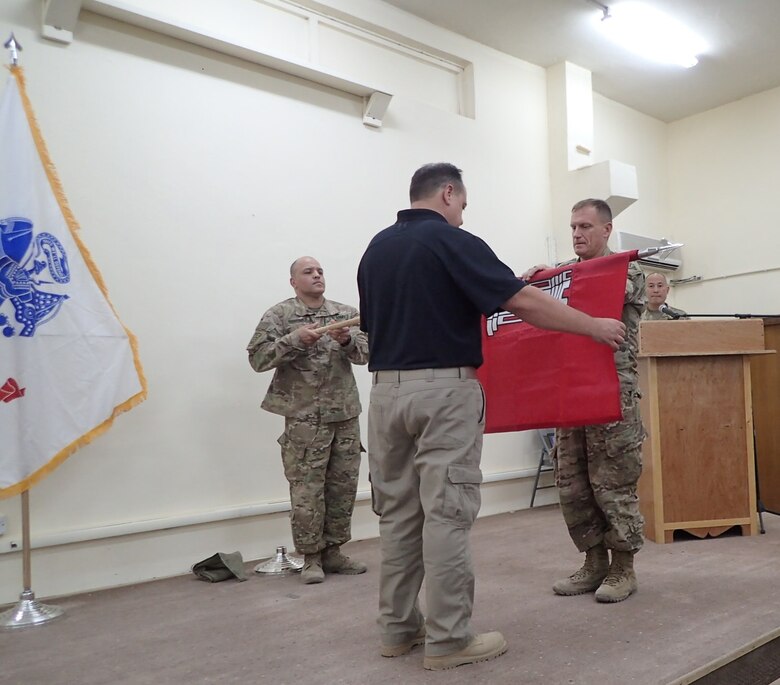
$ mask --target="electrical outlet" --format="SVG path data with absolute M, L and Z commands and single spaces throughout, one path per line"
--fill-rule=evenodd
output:
M 7 530 L 7 517 L 4 515 L 0 514 L 0 535 L 6 534 Z

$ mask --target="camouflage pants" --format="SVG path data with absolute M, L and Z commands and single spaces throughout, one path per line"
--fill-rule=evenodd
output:
M 640 415 L 637 392 L 625 392 L 622 398 L 624 420 L 607 424 L 556 430 L 556 443 L 554 451 L 555 478 L 559 491 L 562 512 L 571 537 L 578 550 L 582 552 L 602 542 L 609 548 L 621 551 L 638 551 L 643 543 L 643 518 L 639 511 L 637 485 L 642 470 L 641 447 L 645 434 Z
M 291 526 L 295 549 L 302 554 L 315 553 L 331 545 L 340 545 L 351 539 L 351 518 L 355 500 L 360 462 L 360 440 L 358 417 L 341 422 L 323 423 L 308 419 L 286 418 L 284 434 L 279 438 L 285 475 L 289 483 L 291 503 Z

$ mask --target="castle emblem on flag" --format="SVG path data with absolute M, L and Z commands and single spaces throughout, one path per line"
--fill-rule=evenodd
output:
M 12 378 L 8 378 L 6 382 L 0 387 L 0 402 L 8 403 L 16 399 L 23 397 L 25 393 L 25 388 L 20 388 L 17 381 Z
M 549 278 L 528 283 L 546 292 L 554 298 L 562 301 L 563 303 L 568 304 L 568 291 L 571 285 L 572 279 L 572 270 L 568 269 L 557 274 Z M 494 314 L 486 318 L 486 332 L 488 336 L 492 336 L 497 332 L 499 327 L 503 325 L 523 323 L 523 320 L 510 312 L 502 311 Z
M 39 326 L 57 316 L 63 303 L 70 296 L 66 294 L 52 292 L 43 286 L 68 283 L 71 279 L 67 255 L 60 241 L 52 233 L 40 232 L 33 240 L 33 223 L 29 219 L 18 217 L 0 218 L 0 332 L 6 337 L 17 335 L 24 337 L 33 337 Z M 16 321 L 23 326 L 18 333 L 11 323 L 10 316 L 1 310 L 7 301 L 12 305 Z

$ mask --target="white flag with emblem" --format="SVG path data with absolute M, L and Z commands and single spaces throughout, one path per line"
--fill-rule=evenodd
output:
M 145 399 L 146 387 L 133 336 L 118 319 L 110 303 L 101 276 L 79 236 L 78 228 L 66 201 L 29 104 L 20 68 L 14 67 L 0 101 L 0 275 L 0 498 L 26 490 L 77 449 L 110 426 L 115 416 Z

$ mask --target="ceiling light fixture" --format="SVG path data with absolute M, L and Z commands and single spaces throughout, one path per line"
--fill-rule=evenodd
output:
M 677 65 L 687 68 L 695 66 L 698 62 L 697 56 L 706 50 L 707 46 L 704 40 L 675 19 L 644 3 L 631 1 L 619 2 L 609 6 L 595 0 L 587 0 L 602 9 L 602 14 L 598 19 L 601 31 L 616 43 L 628 50 L 653 61 Z

